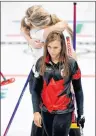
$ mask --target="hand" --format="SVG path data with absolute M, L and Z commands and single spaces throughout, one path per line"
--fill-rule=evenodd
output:
M 83 115 L 82 116 L 78 116 L 77 121 L 77 126 L 82 126 L 80 127 L 84 128 L 85 118 Z
M 37 48 L 38 49 L 43 47 L 44 45 L 45 44 L 39 41 L 41 40 L 34 39 L 30 39 L 29 41 L 29 45 L 32 49 L 33 46 L 33 48 Z
M 41 126 L 42 122 L 42 118 L 40 113 L 39 112 L 35 112 L 34 115 L 34 124 L 38 127 L 43 127 Z

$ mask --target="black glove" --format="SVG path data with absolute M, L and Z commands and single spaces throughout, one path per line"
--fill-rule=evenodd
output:
M 78 116 L 77 121 L 77 126 L 82 126 L 80 127 L 84 128 L 85 118 L 82 114 L 81 116 Z

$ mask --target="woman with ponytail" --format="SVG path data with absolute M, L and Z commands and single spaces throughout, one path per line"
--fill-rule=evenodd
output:
M 49 33 L 55 30 L 62 32 L 64 32 L 66 30 L 69 35 L 70 35 L 71 39 L 72 42 L 73 38 L 73 34 L 72 29 L 68 26 L 67 22 L 60 19 L 54 14 L 50 14 L 40 5 L 34 5 L 27 9 L 25 15 L 21 21 L 21 31 L 23 35 L 27 41 L 29 46 L 31 47 L 32 51 L 32 56 L 33 64 L 31 65 L 34 65 L 39 58 L 43 55 L 43 51 L 45 43 L 45 41 Z M 44 129 L 36 126 L 33 121 L 31 136 L 46 136 Z M 76 59 L 76 55 L 74 50 L 72 44 L 70 44 L 66 47 L 67 51 L 68 56 L 69 55 L 71 54 L 72 57 Z M 35 71 L 33 66 L 32 72 L 30 76 L 29 87 L 30 92 L 32 95 L 32 90 L 33 76 Z M 73 135 L 70 134 L 70 136 L 81 136 L 79 134 L 77 135 L 73 134 L 75 135 L 71 134 Z M 68 48 L 70 48 L 70 53 L 68 49 Z M 73 133 L 72 129 L 71 130 Z M 69 46 L 71 47 L 68 47 Z

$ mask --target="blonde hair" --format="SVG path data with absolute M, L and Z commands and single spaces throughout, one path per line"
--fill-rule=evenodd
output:
M 22 27 L 26 29 L 26 32 L 28 29 L 28 31 L 32 29 L 32 27 L 36 26 L 34 27 L 42 27 L 40 28 L 45 27 L 52 25 L 56 25 L 55 24 L 61 21 L 55 14 L 50 14 L 40 5 L 35 5 L 30 7 L 29 7 L 26 12 L 25 15 L 26 16 L 22 19 L 21 24 L 21 29 Z M 73 33 L 70 27 L 67 27 L 67 31 L 68 31 L 71 37 L 72 39 L 73 37 Z

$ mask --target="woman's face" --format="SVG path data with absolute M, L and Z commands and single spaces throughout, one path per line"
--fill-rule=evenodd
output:
M 54 60 L 59 58 L 61 50 L 61 42 L 59 40 L 55 40 L 55 41 L 50 42 L 47 47 L 48 52 L 50 55 L 53 60 L 54 58 Z

